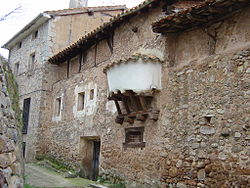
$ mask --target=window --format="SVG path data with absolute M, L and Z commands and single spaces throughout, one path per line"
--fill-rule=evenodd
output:
M 144 127 L 135 127 L 131 128 L 125 128 L 125 143 L 123 143 L 124 147 L 145 147 L 145 142 L 143 142 L 143 139 Z
M 90 100 L 93 100 L 94 98 L 94 89 L 91 89 L 90 92 Z
M 26 142 L 23 142 L 23 146 L 22 144 L 23 148 L 23 158 L 25 158 L 26 145 Z
M 35 53 L 33 53 L 30 55 L 29 64 L 29 70 L 32 70 L 34 68 L 35 58 Z
M 59 116 L 60 116 L 61 112 L 61 97 L 58 97 L 56 100 L 55 108 L 55 112 L 56 114 L 54 115 Z
M 35 53 L 31 54 L 31 63 L 33 64 L 35 61 Z
M 32 38 L 33 40 L 37 38 L 38 36 L 38 30 L 37 30 L 32 34 Z
M 19 42 L 18 46 L 19 50 L 22 46 L 22 42 Z
M 89 16 L 93 16 L 94 14 L 94 12 L 93 11 L 89 11 L 87 12 Z
M 28 99 L 24 99 L 23 106 L 23 128 L 22 130 L 23 134 L 27 134 L 28 126 L 29 122 L 29 118 L 30 106 L 31 98 L 26 98 Z
M 14 72 L 15 75 L 17 76 L 19 72 L 19 63 L 18 61 L 15 65 Z
M 79 111 L 84 110 L 85 100 L 85 92 L 80 92 L 82 93 L 78 93 L 78 103 L 77 110 Z

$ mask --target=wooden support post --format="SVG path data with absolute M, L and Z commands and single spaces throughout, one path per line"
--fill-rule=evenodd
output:
M 135 112 L 137 112 L 139 109 L 137 105 L 134 97 L 135 97 L 134 94 L 130 94 L 130 96 L 129 94 L 130 100 Z
M 115 104 L 116 107 L 119 115 L 121 115 L 122 114 L 119 104 L 117 100 L 114 100 Z
M 139 100 L 143 110 L 144 111 L 148 110 L 147 109 L 146 102 L 145 103 L 145 98 L 143 96 L 139 96 Z
M 130 110 L 127 103 L 127 99 L 124 97 L 122 97 L 122 101 L 126 110 L 127 114 L 131 113 L 130 112 Z

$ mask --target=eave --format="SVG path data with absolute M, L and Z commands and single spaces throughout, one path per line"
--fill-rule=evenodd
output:
M 104 39 L 109 37 L 111 33 L 113 33 L 114 29 L 120 25 L 125 21 L 138 14 L 141 12 L 148 10 L 148 8 L 152 7 L 156 5 L 161 1 L 159 0 L 148 0 L 137 6 L 122 13 L 111 19 L 108 23 L 104 23 L 104 24 L 88 34 L 84 36 L 74 43 L 72 44 L 68 47 L 59 52 L 48 60 L 50 63 L 55 64 L 60 64 L 70 59 L 83 51 L 88 49 L 92 46 L 96 44 L 100 41 Z
M 11 50 L 10 49 L 23 39 L 28 36 L 31 32 L 37 29 L 43 24 L 48 21 L 51 17 L 49 14 L 44 13 L 40 13 L 39 15 L 30 22 L 22 29 L 7 42 L 1 47 Z
M 237 0 L 233 1 L 227 0 L 207 0 L 207 1 L 184 10 L 177 13 L 171 14 L 163 18 L 152 24 L 152 28 L 154 32 L 163 34 L 168 33 L 173 33 L 182 31 L 203 25 L 208 25 L 219 21 L 224 19 L 228 16 L 237 11 L 249 5 L 250 5 L 250 0 Z

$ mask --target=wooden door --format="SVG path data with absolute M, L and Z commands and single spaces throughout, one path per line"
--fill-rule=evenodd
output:
M 97 180 L 97 178 L 99 174 L 99 164 L 100 148 L 100 141 L 93 141 L 93 171 L 92 180 Z

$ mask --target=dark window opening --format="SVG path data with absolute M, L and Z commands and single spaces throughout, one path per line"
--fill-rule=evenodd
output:
M 211 118 L 213 117 L 207 116 L 205 118 L 206 123 L 209 123 L 207 124 L 211 123 Z
M 67 78 L 69 78 L 70 68 L 70 60 L 68 60 L 67 63 Z
M 56 112 L 56 116 L 60 116 L 61 112 L 61 97 L 60 97 L 56 99 L 56 106 L 55 104 Z
M 19 72 L 19 63 L 18 61 L 15 65 L 14 72 L 15 75 L 17 76 Z
M 32 70 L 34 68 L 35 58 L 35 53 L 33 53 L 30 55 L 29 64 L 29 70 Z
M 113 54 L 113 50 L 114 38 L 114 33 L 111 33 L 109 37 L 107 39 L 107 43 L 110 50 L 111 54 Z
M 88 11 L 88 15 L 91 16 L 95 15 L 94 14 L 94 12 L 92 11 Z
M 23 106 L 23 128 L 22 130 L 23 134 L 27 134 L 28 126 L 29 122 L 29 118 L 30 106 L 31 98 L 26 98 L 28 99 L 24 99 Z
M 22 46 L 22 42 L 19 42 L 18 48 L 20 49 Z
M 94 98 L 94 89 L 91 89 L 90 92 L 90 100 L 93 100 Z
M 35 61 L 35 54 L 31 54 L 31 63 L 33 64 Z
M 125 128 L 125 143 L 122 144 L 126 147 L 145 147 L 145 142 L 143 142 L 143 139 L 144 127 L 135 127 L 133 128 Z
M 80 92 L 82 93 L 78 93 L 78 103 L 77 110 L 79 111 L 84 110 L 85 100 L 85 92 Z
M 32 38 L 33 40 L 37 38 L 38 36 L 38 30 L 37 30 L 33 33 Z
M 26 145 L 26 142 L 23 142 L 23 146 L 22 144 L 23 148 L 23 158 L 25 158 Z

